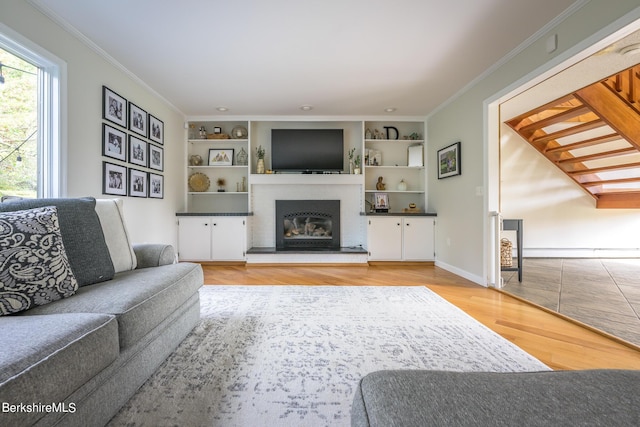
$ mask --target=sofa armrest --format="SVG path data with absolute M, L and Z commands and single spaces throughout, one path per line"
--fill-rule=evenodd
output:
M 137 259 L 137 265 L 136 269 L 161 266 L 175 263 L 176 256 L 175 251 L 172 245 L 162 244 L 134 244 L 133 249 Z

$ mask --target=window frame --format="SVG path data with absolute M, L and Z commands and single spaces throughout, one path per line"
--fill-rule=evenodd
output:
M 38 133 L 38 160 L 37 183 L 37 197 L 42 198 L 65 197 L 67 192 L 67 149 L 66 78 L 67 74 L 66 63 L 59 58 L 0 22 L 0 47 L 38 67 Z

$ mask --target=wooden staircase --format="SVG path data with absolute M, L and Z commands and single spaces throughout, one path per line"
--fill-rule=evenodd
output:
M 534 147 L 595 199 L 597 208 L 640 208 L 640 64 L 621 72 L 505 122 Z

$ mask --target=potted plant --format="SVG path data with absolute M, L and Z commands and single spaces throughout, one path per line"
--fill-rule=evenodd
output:
M 261 145 L 257 147 L 256 152 L 258 160 L 257 161 L 257 167 L 256 172 L 259 174 L 264 174 L 265 172 L 264 158 L 265 154 L 265 150 Z
M 360 174 L 361 172 L 361 159 L 360 155 L 357 155 L 354 160 L 354 174 Z
M 352 174 L 354 173 L 354 158 L 355 148 L 353 148 L 348 151 L 349 165 L 349 173 Z

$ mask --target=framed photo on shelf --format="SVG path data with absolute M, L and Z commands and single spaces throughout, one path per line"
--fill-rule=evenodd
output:
M 209 157 L 208 166 L 231 166 L 233 163 L 234 153 L 234 149 L 209 149 Z
M 129 103 L 129 130 L 138 134 L 146 138 L 148 134 L 148 117 L 147 112 L 136 105 L 130 102 Z
M 102 139 L 103 147 L 102 152 L 103 156 L 109 157 L 123 161 L 126 161 L 126 155 L 127 151 L 126 146 L 126 134 L 125 132 L 103 123 L 103 134 Z
M 125 128 L 127 127 L 127 100 L 110 89 L 103 85 L 103 118 Z
M 162 199 L 164 196 L 164 178 L 162 175 L 151 173 L 149 173 L 149 198 L 157 198 Z
M 457 142 L 453 144 L 437 151 L 438 170 L 438 179 L 448 178 L 452 176 L 461 175 L 461 142 Z
M 145 167 L 147 167 L 148 163 L 148 143 L 132 135 L 129 135 L 129 163 Z
M 127 194 L 127 168 L 124 166 L 114 164 L 107 162 L 103 162 L 103 194 L 126 196 Z
M 368 161 L 367 165 L 372 166 L 382 166 L 382 155 L 381 151 L 377 150 L 369 150 Z
M 149 161 L 149 165 L 148 163 L 149 168 L 154 169 L 159 171 L 163 171 L 163 148 L 157 146 L 153 144 L 148 144 L 149 151 L 148 155 Z
M 374 193 L 374 208 L 376 212 L 388 212 L 389 208 L 389 203 L 388 194 L 386 193 Z
M 149 139 L 163 146 L 164 136 L 164 123 L 160 120 L 153 116 L 154 115 L 149 114 Z
M 133 168 L 129 168 L 129 196 L 134 197 L 139 197 L 146 198 L 147 196 L 148 175 L 147 173 Z

